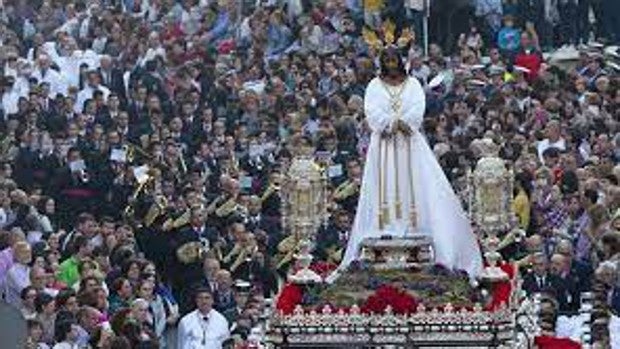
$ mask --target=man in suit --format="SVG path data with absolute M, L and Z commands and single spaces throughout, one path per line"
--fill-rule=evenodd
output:
M 187 283 L 187 280 L 195 280 L 200 279 L 202 272 L 202 252 L 211 245 L 210 236 L 205 226 L 205 217 L 203 209 L 199 207 L 191 208 L 189 226 L 181 227 L 177 232 L 173 232 L 169 243 L 175 257 L 169 258 L 169 265 L 167 269 L 169 273 L 168 278 L 171 282 L 175 294 L 179 299 L 190 290 L 193 285 Z M 180 309 L 186 311 L 187 309 Z
M 524 276 L 522 288 L 528 296 L 530 296 L 536 293 L 544 293 L 549 295 L 555 297 L 561 309 L 566 309 L 567 302 L 566 289 L 567 288 L 565 282 L 559 277 L 549 272 L 549 262 L 546 256 L 542 253 L 537 253 L 532 256 L 532 271 Z
M 218 284 L 216 278 L 217 273 L 221 270 L 219 261 L 216 258 L 208 257 L 202 261 L 202 276 L 192 281 L 191 287 L 187 287 L 179 299 L 179 304 L 181 309 L 190 309 L 193 302 L 193 295 L 196 290 L 203 288 L 209 290 L 212 294 L 218 291 Z
M 232 277 L 229 271 L 225 270 L 221 270 L 216 274 L 217 290 L 214 294 L 214 308 L 223 314 L 227 319 L 229 321 L 233 322 L 235 319 L 237 305 L 233 287 L 234 286 Z
M 351 219 L 347 212 L 343 210 L 339 210 L 335 214 L 333 218 L 325 228 L 320 228 L 317 242 L 316 255 L 319 260 L 327 261 L 332 263 L 339 264 L 341 260 L 344 249 L 347 245 L 348 240 L 351 227 Z
M 551 264 L 550 266 L 551 274 L 557 277 L 564 286 L 563 289 L 566 300 L 565 304 L 560 304 L 560 312 L 574 312 L 578 311 L 580 304 L 580 290 L 579 279 L 576 275 L 572 274 L 570 269 L 571 261 L 564 255 L 557 253 L 552 255 L 550 259 Z
M 107 87 L 110 91 L 118 96 L 120 101 L 122 105 L 126 105 L 127 101 L 127 95 L 126 93 L 122 70 L 115 67 L 114 66 L 112 59 L 109 55 L 102 55 L 100 59 L 100 66 L 97 71 L 100 77 L 101 84 Z
M 334 192 L 333 197 L 337 204 L 353 216 L 355 215 L 359 198 L 359 190 L 361 185 L 362 169 L 358 159 L 350 158 L 346 164 L 346 176 L 343 176 L 343 180 L 337 182 Z
M 574 280 L 574 284 L 578 287 L 578 293 L 590 291 L 592 286 L 592 277 L 593 271 L 592 266 L 585 262 L 576 259 L 573 246 L 570 240 L 563 239 L 558 242 L 556 246 L 556 253 L 563 255 L 566 259 L 567 264 L 566 269 L 571 278 Z
M 265 216 L 261 213 L 262 209 L 262 205 L 261 198 L 254 195 L 249 198 L 248 211 L 245 224 L 248 231 L 254 232 L 260 230 L 267 232 L 270 239 L 278 239 L 281 234 L 281 223 L 279 219 L 275 219 Z
M 213 231 L 214 230 L 208 228 L 206 224 L 206 213 L 204 209 L 200 207 L 192 207 L 191 211 L 190 220 L 190 225 L 185 228 L 191 230 L 191 234 L 197 237 L 202 244 L 206 248 L 210 248 L 217 239 L 217 232 Z

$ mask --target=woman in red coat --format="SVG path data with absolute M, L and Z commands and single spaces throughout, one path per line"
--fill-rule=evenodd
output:
M 543 59 L 542 54 L 540 50 L 538 38 L 536 31 L 531 23 L 526 23 L 526 31 L 523 32 L 521 36 L 521 47 L 520 52 L 516 55 L 514 65 L 518 66 L 526 67 L 529 71 L 526 76 L 528 81 L 532 81 L 537 78 Z

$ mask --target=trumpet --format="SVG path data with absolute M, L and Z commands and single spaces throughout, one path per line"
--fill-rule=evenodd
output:
M 265 191 L 263 193 L 259 199 L 260 203 L 262 204 L 268 199 L 275 193 L 280 191 L 280 186 L 278 186 L 274 184 L 269 184 L 269 185 Z

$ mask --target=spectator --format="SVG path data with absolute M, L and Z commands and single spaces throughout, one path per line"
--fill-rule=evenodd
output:
M 498 47 L 502 50 L 504 55 L 510 57 L 515 54 L 518 50 L 520 46 L 520 42 L 521 34 L 519 30 L 515 27 L 514 18 L 510 15 L 504 16 L 504 25 L 498 33 L 497 42 Z
M 55 301 L 53 297 L 45 293 L 39 293 L 35 301 L 35 307 L 37 314 L 35 319 L 42 324 L 43 330 L 43 334 L 42 338 L 45 343 L 50 344 L 54 344 L 55 335 L 56 311 L 56 306 Z
M 21 310 L 22 314 L 26 320 L 34 320 L 37 314 L 35 301 L 36 301 L 38 294 L 37 290 L 32 286 L 26 286 L 21 292 Z
M 8 303 L 18 307 L 20 304 L 20 295 L 23 289 L 30 285 L 30 269 L 29 265 L 32 259 L 32 255 L 30 245 L 26 242 L 17 242 L 14 247 L 14 256 L 13 265 L 8 270 L 5 282 L 5 298 Z
M 70 320 L 64 320 L 56 324 L 55 331 L 55 336 L 57 344 L 54 345 L 53 349 L 70 349 L 75 347 L 77 343 L 78 334 L 77 333 L 77 326 L 74 321 L 69 319 Z
M 119 310 L 124 308 L 128 308 L 133 297 L 133 289 L 131 284 L 128 279 L 122 277 L 118 277 L 114 282 L 111 289 L 110 299 L 109 301 L 110 307 L 109 305 L 110 314 L 113 315 Z
M 92 251 L 89 245 L 88 239 L 84 236 L 77 236 L 72 243 L 72 250 L 74 251 L 70 257 L 60 264 L 59 271 L 59 280 L 68 285 L 74 285 L 80 279 L 79 268 L 80 263 L 84 263 L 90 256 Z
M 207 348 L 218 348 L 230 336 L 228 323 L 222 314 L 212 308 L 214 299 L 211 293 L 206 289 L 198 289 L 195 294 L 196 306 L 196 310 L 184 316 L 179 323 L 178 338 L 178 343 L 177 347 L 180 349 L 190 348 L 198 345 Z M 190 334 L 196 332 L 200 334 L 197 338 Z

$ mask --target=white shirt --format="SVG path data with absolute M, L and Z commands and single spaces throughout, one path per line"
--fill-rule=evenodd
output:
M 106 87 L 102 85 L 97 86 L 99 87 L 94 88 L 90 86 L 87 86 L 78 93 L 75 105 L 74 106 L 74 112 L 79 113 L 83 111 L 84 102 L 89 99 L 93 99 L 93 93 L 97 90 L 101 91 L 103 94 L 104 101 L 106 101 L 111 91 Z
M 76 343 L 72 343 L 64 342 L 65 341 L 58 343 L 55 345 L 54 345 L 53 349 L 78 349 L 78 345 Z
M 544 165 L 543 152 L 549 148 L 554 147 L 562 151 L 566 150 L 565 140 L 561 137 L 559 140 L 553 143 L 551 143 L 549 139 L 545 139 L 537 143 L 537 150 L 539 157 L 540 160 Z
M 5 113 L 5 119 L 9 114 L 14 114 L 18 112 L 18 103 L 20 96 L 19 92 L 13 88 L 9 91 L 5 92 L 2 96 L 2 107 Z
M 36 78 L 39 83 L 45 82 L 49 83 L 50 87 L 50 97 L 56 97 L 57 94 L 67 95 L 67 90 L 68 86 L 66 81 L 60 73 L 52 69 L 48 69 L 43 77 L 41 69 L 35 69 L 32 74 L 32 77 Z
M 5 293 L 5 298 L 8 303 L 17 306 L 21 306 L 21 291 L 25 288 L 30 285 L 30 267 L 24 264 L 16 263 L 9 269 L 6 277 L 5 284 L 6 288 Z
M 197 310 L 185 315 L 181 320 L 178 327 L 177 349 L 221 349 L 224 341 L 230 337 L 229 324 L 222 314 L 213 309 L 207 314 L 208 321 L 203 321 L 203 315 Z

